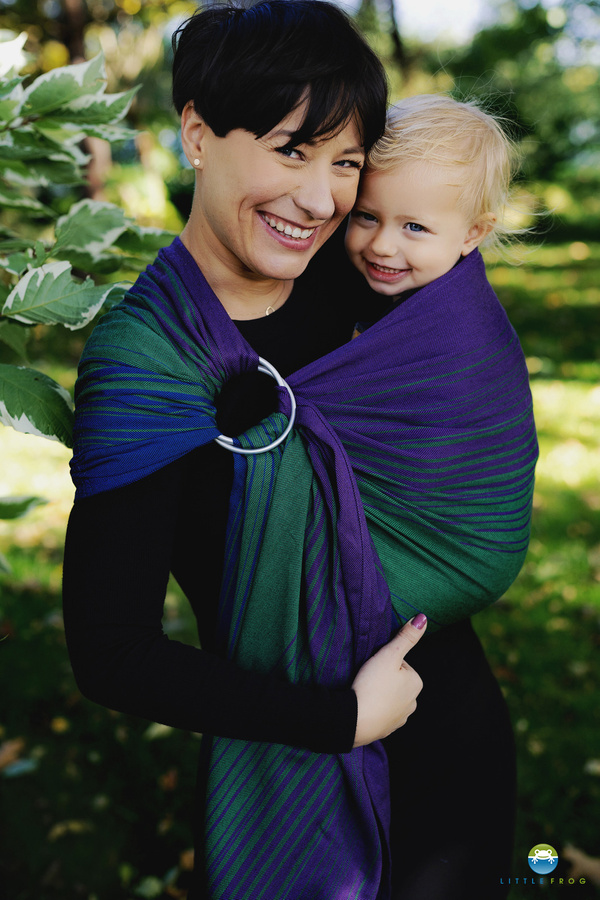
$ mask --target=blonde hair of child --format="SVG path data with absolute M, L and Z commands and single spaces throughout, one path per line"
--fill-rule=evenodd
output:
M 514 144 L 494 117 L 481 109 L 472 101 L 460 102 L 445 94 L 423 94 L 401 100 L 388 110 L 387 124 L 384 134 L 371 150 L 367 162 L 369 171 L 386 171 L 413 160 L 462 170 L 460 206 L 472 223 L 484 217 L 494 225 L 482 244 L 498 250 L 523 229 L 511 227 L 506 221 L 506 212 L 510 207 L 510 194 L 512 178 L 518 167 L 518 155 Z

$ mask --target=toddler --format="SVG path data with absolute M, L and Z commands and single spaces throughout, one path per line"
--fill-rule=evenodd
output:
M 498 245 L 508 231 L 503 222 L 503 212 L 507 201 L 515 153 L 511 142 L 494 118 L 470 103 L 459 102 L 446 95 L 419 95 L 401 101 L 389 110 L 386 131 L 371 153 L 346 233 L 346 249 L 353 264 L 364 276 L 372 290 L 395 301 L 407 299 L 414 292 L 444 275 L 483 242 Z M 358 333 L 365 326 L 357 325 Z
M 527 372 L 518 339 L 490 285 L 478 247 L 484 242 L 498 244 L 508 233 L 504 220 L 515 152 L 496 120 L 473 105 L 442 95 L 422 95 L 401 101 L 389 111 L 386 132 L 370 153 L 345 238 L 347 253 L 372 290 L 392 304 L 377 322 L 357 326 L 348 353 L 368 355 L 386 383 L 357 393 L 356 405 L 381 397 L 380 407 L 369 420 L 369 431 L 393 436 L 397 454 L 380 453 L 380 494 L 361 491 L 371 534 L 383 561 L 391 521 L 405 537 L 405 550 L 396 567 L 382 561 L 396 610 L 423 609 L 428 617 L 428 635 L 410 657 L 425 686 L 412 722 L 385 741 L 390 771 L 392 893 L 395 898 L 505 898 L 501 873 L 510 867 L 514 806 L 514 752 L 508 713 L 467 617 L 477 610 L 501 596 L 515 578 L 526 554 L 537 447 Z M 473 880 L 473 870 L 490 828 L 495 830 L 494 875 L 488 870 Z M 391 461 L 402 474 L 403 490 L 392 497 L 385 478 Z M 406 760 L 413 760 L 427 776 L 411 785 Z M 449 610 L 459 622 L 433 635 L 435 624 L 450 624 Z M 451 585 L 443 570 L 446 565 L 462 583 Z M 493 786 L 489 778 L 491 752 L 495 755 Z M 476 714 L 468 697 L 476 697 L 481 706 Z M 361 487 L 363 461 L 354 468 Z M 386 501 L 383 515 L 376 504 L 380 496 Z M 440 540 L 433 559 L 427 551 Z

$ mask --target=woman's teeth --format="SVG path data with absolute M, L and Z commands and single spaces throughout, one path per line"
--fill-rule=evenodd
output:
M 269 226 L 278 231 L 294 238 L 305 239 L 309 238 L 314 232 L 316 228 L 308 229 L 302 229 L 298 227 L 293 227 L 278 220 L 265 216 L 265 220 L 269 225 Z

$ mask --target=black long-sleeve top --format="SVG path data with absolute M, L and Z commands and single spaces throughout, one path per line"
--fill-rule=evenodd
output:
M 231 453 L 215 444 L 201 447 L 138 482 L 76 501 L 70 517 L 66 540 L 63 593 L 66 636 L 75 677 L 83 694 L 102 705 L 177 727 L 222 736 L 303 746 L 318 752 L 345 752 L 352 748 L 358 708 L 353 690 L 293 685 L 273 677 L 243 670 L 216 654 L 213 641 L 221 575 L 232 468 Z M 285 376 L 349 340 L 356 319 L 371 317 L 378 299 L 342 289 L 340 270 L 329 265 L 312 268 L 296 282 L 288 302 L 268 317 L 236 323 L 251 346 Z M 218 423 L 224 433 L 238 434 L 272 410 L 274 381 L 259 373 L 227 386 L 218 405 Z M 196 616 L 202 650 L 168 638 L 162 628 L 163 603 L 170 570 L 182 588 Z

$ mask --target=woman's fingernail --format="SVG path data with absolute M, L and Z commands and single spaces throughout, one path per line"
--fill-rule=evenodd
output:
M 427 622 L 427 617 L 422 613 L 418 613 L 412 621 L 412 626 L 419 630 L 420 630 L 424 627 Z

